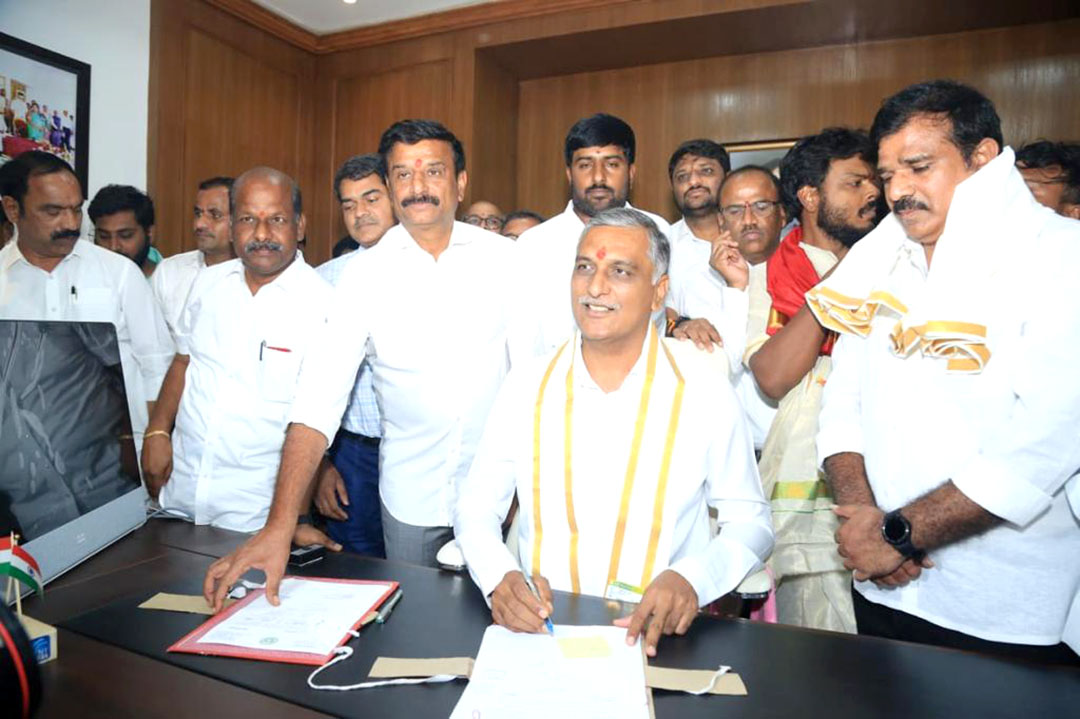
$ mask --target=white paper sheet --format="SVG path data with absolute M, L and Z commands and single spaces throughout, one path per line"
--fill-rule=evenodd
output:
M 263 650 L 305 652 L 323 655 L 328 654 L 339 644 L 348 631 L 389 588 L 387 583 L 361 584 L 305 580 L 298 578 L 285 578 L 280 585 L 280 605 L 274 608 L 263 594 L 212 628 L 198 640 L 197 644 L 221 644 Z
M 643 658 L 640 645 L 626 646 L 624 629 L 611 626 L 581 626 L 555 625 L 555 635 L 516 634 L 500 626 L 491 626 L 486 630 L 470 680 L 450 719 L 570 719 L 574 717 L 588 717 L 596 719 L 649 719 Z M 575 644 L 581 651 L 566 651 L 568 642 L 559 643 L 556 638 Z M 605 643 L 610 652 L 597 651 Z

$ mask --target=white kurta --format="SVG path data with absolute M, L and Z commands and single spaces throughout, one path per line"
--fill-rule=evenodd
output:
M 685 342 L 663 339 L 685 381 L 663 504 L 653 577 L 668 567 L 680 573 L 694 587 L 702 606 L 729 591 L 767 558 L 773 544 L 768 505 L 763 497 L 746 426 L 718 355 L 710 355 Z M 540 570 L 556 590 L 571 591 L 569 536 L 564 483 L 566 376 L 572 362 L 572 506 L 579 534 L 578 561 L 581 593 L 600 596 L 605 593 L 621 500 L 646 371 L 645 350 L 619 389 L 605 394 L 588 374 L 577 341 L 572 339 L 560 357 L 545 388 L 539 453 L 541 493 Z M 531 572 L 537 535 L 534 496 L 534 414 L 540 385 L 555 352 L 510 373 L 493 408 L 470 474 L 460 489 L 455 518 L 455 533 L 474 580 L 487 596 L 507 572 L 524 567 Z M 643 557 L 650 540 L 658 488 L 657 458 L 663 454 L 670 417 L 674 376 L 661 346 L 636 476 L 632 486 L 623 545 L 616 581 L 642 588 Z M 519 502 L 518 541 L 520 556 L 514 557 L 502 542 L 500 527 L 516 491 Z M 708 506 L 716 509 L 721 533 L 710 537 Z
M 274 490 L 291 405 L 301 364 L 310 357 L 314 338 L 324 325 L 331 289 L 299 255 L 284 272 L 253 295 L 246 282 L 242 263 L 238 258 L 206 269 L 196 279 L 179 325 L 178 351 L 190 357 L 173 437 L 173 473 L 161 492 L 161 507 L 179 510 L 193 517 L 196 524 L 208 524 L 238 531 L 253 532 L 265 525 Z
M 9 319 L 59 320 L 112 323 L 116 328 L 132 426 L 136 436 L 136 447 L 141 449 L 141 435 L 149 419 L 147 403 L 156 400 L 162 381 L 174 354 L 173 342 L 144 276 L 137 266 L 127 258 L 80 239 L 68 255 L 49 273 L 29 263 L 20 252 L 17 242 L 11 242 L 0 251 L 0 317 Z
M 169 330 L 175 339 L 180 317 L 197 274 L 206 267 L 204 255 L 199 249 L 164 258 L 156 267 L 150 279 L 152 292 L 162 311 Z
M 1074 290 L 1076 269 L 1080 264 L 1080 223 L 1057 216 L 1034 201 L 1007 152 L 958 185 L 929 270 L 922 246 L 904 239 L 881 266 L 891 267 L 884 278 L 865 278 L 890 291 L 916 318 L 939 319 L 928 292 L 936 272 L 951 271 L 969 285 L 963 298 L 986 322 L 989 359 L 980 373 L 949 373 L 948 359 L 926 356 L 917 349 L 907 358 L 894 354 L 891 336 L 898 316 L 879 310 L 865 339 L 845 333 L 833 352 L 833 371 L 825 388 L 817 446 L 821 460 L 840 452 L 862 453 L 877 504 L 886 511 L 901 507 L 951 479 L 963 494 L 1005 522 L 982 534 L 930 551 L 935 566 L 905 587 L 885 590 L 865 581 L 855 586 L 869 600 L 985 640 L 1040 645 L 1061 642 L 1067 614 L 1080 588 L 1080 530 L 1069 506 L 1064 485 L 1080 466 L 1080 374 L 1075 363 L 1080 350 L 1080 303 Z M 856 245 L 831 279 L 836 279 L 856 252 L 874 253 L 873 233 Z M 1037 272 L 1014 254 L 1020 247 L 1024 257 L 1041 258 Z M 971 264 L 989 270 L 974 277 L 962 273 Z M 887 218 L 875 232 L 893 232 L 898 226 Z M 954 247 L 976 255 L 967 265 Z M 942 320 L 969 321 L 973 318 L 951 316 Z
M 518 238 L 520 267 L 519 290 L 528 299 L 523 308 L 529 332 L 533 337 L 534 355 L 544 354 L 558 347 L 574 333 L 576 326 L 573 316 L 570 287 L 578 242 L 585 225 L 573 210 L 573 203 L 569 202 L 563 212 L 526 231 Z M 666 237 L 670 232 L 670 225 L 662 218 L 649 212 L 641 211 L 653 220 Z
M 327 328 L 304 371 L 290 419 L 315 429 L 331 440 L 337 431 L 362 361 L 367 357 L 373 373 L 373 384 L 383 418 L 383 435 L 380 447 L 380 497 L 395 519 L 421 527 L 450 526 L 456 484 L 467 473 L 486 418 L 515 348 L 511 339 L 520 289 L 515 271 L 517 245 L 512 240 L 464 223 L 455 221 L 449 243 L 437 260 L 414 241 L 402 224 L 389 229 L 376 246 L 347 262 L 332 299 Z

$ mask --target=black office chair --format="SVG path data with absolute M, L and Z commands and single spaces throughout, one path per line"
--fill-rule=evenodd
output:
M 0 602 L 0 716 L 29 718 L 35 714 L 41 702 L 42 690 L 39 668 L 30 641 L 17 617 L 6 604 Z

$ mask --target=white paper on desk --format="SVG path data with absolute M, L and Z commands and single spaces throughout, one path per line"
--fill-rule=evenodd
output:
M 261 650 L 304 652 L 323 655 L 331 653 L 348 631 L 387 590 L 388 585 L 384 583 L 361 584 L 303 580 L 298 578 L 285 578 L 280 585 L 280 606 L 273 607 L 263 594 L 213 627 L 197 640 L 197 644 L 222 644 Z
M 597 719 L 649 719 L 649 710 L 643 656 L 639 645 L 627 646 L 625 640 L 626 629 L 610 626 L 555 626 L 555 637 L 562 639 L 583 639 L 592 649 L 602 642 L 610 648 L 609 654 L 592 651 L 586 656 L 571 658 L 565 655 L 556 639 L 548 634 L 521 634 L 493 625 L 486 630 L 469 682 L 450 719 L 498 719 L 504 717 L 515 719 L 567 719 L 571 717 L 589 717 Z

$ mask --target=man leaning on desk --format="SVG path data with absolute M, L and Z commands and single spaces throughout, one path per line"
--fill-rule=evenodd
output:
M 470 471 L 459 489 L 453 528 L 474 579 L 490 602 L 494 621 L 515 631 L 541 632 L 552 609 L 551 588 L 639 603 L 633 614 L 617 621 L 632 643 L 645 627 L 646 653 L 654 657 L 659 634 L 686 633 L 699 608 L 732 590 L 768 557 L 774 542 L 769 508 L 762 493 L 749 432 L 729 381 L 723 353 L 702 352 L 692 343 L 659 338 L 651 316 L 665 306 L 669 242 L 649 218 L 634 209 L 605 210 L 590 221 L 580 238 L 570 280 L 571 300 L 578 333 L 554 352 L 512 370 L 499 392 Z M 504 545 L 500 528 L 516 492 L 519 503 L 519 558 Z M 711 536 L 708 507 L 717 510 L 721 533 Z M 540 598 L 527 586 L 521 567 L 530 571 Z M 734 249 L 726 261 L 745 264 Z

